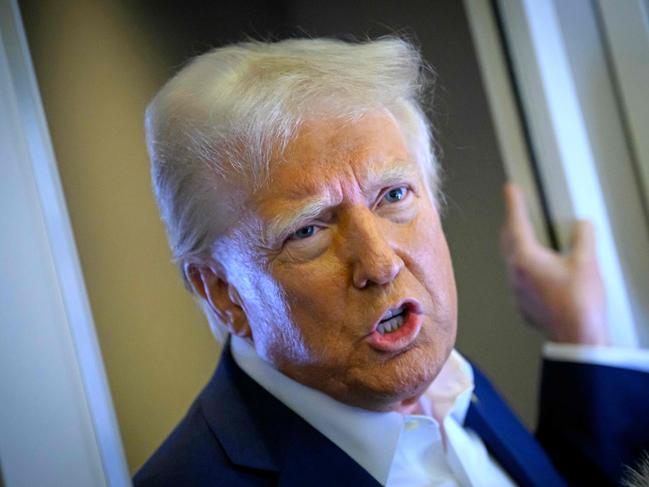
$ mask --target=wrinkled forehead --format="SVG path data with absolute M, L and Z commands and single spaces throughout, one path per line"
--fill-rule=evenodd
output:
M 329 179 L 354 177 L 360 183 L 373 180 L 379 175 L 398 166 L 408 165 L 412 158 L 408 151 L 402 134 L 395 120 L 389 112 L 381 111 L 351 120 L 340 119 L 308 120 L 303 123 L 295 135 L 283 149 L 275 153 L 270 163 L 269 177 L 264 185 L 257 191 L 255 196 L 259 197 L 277 190 L 288 191 L 292 188 L 301 193 L 310 186 L 316 185 Z
M 281 150 L 275 150 L 270 160 L 268 174 L 261 185 L 256 187 L 242 175 L 235 175 L 230 184 L 229 192 L 239 196 L 233 198 L 233 212 L 239 215 L 231 221 L 248 219 L 261 220 L 256 224 L 261 225 L 289 207 L 298 211 L 313 201 L 320 207 L 328 204 L 332 206 L 340 202 L 343 192 L 352 190 L 369 194 L 379 187 L 403 181 L 423 178 L 422 170 L 407 149 L 403 136 L 393 116 L 388 111 L 380 111 L 351 120 L 335 119 L 313 119 L 304 121 L 295 135 Z
M 289 163 L 278 168 L 271 176 L 268 183 L 253 194 L 248 207 L 253 210 L 273 207 L 273 203 L 284 204 L 305 204 L 310 201 L 319 201 L 333 205 L 342 203 L 345 194 L 353 193 L 362 199 L 369 198 L 379 190 L 395 184 L 424 179 L 418 164 L 404 154 L 394 154 L 383 157 L 363 157 L 356 160 L 348 160 L 344 158 L 327 162 L 320 160 L 301 165 Z
M 409 154 L 400 132 L 391 119 L 384 117 L 368 117 L 349 124 L 326 121 L 305 127 L 283 154 L 283 158 L 275 162 L 267 185 L 255 193 L 251 203 L 251 209 L 259 219 L 260 235 L 264 235 L 269 243 L 283 238 L 309 220 L 334 214 L 337 207 L 360 204 L 371 204 L 380 192 L 390 186 L 406 184 L 417 186 L 424 180 L 420 167 Z

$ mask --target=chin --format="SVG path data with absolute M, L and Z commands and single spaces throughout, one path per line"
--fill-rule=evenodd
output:
M 437 353 L 418 347 L 414 348 L 402 353 L 370 371 L 356 371 L 356 376 L 350 377 L 349 386 L 346 390 L 345 397 L 335 397 L 340 401 L 369 410 L 382 411 L 388 411 L 393 410 L 404 401 L 416 398 L 423 394 L 437 376 L 446 360 L 448 353 L 436 358 Z

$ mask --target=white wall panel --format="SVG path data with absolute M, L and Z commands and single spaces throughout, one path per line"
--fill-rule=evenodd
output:
M 46 125 L 16 4 L 7 0 L 0 2 L 0 324 L 0 459 L 6 486 L 75 486 L 130 485 L 90 311 Z

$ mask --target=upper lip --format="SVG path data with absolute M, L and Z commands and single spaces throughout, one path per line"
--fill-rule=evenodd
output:
M 374 323 L 371 329 L 370 334 L 374 332 L 382 321 L 400 313 L 403 310 L 417 314 L 421 314 L 422 311 L 421 306 L 417 300 L 408 298 L 401 301 L 396 305 L 388 307 L 378 318 Z

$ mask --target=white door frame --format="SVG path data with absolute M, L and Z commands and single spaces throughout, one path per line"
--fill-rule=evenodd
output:
M 6 486 L 40 485 L 126 486 L 131 484 L 83 278 L 41 101 L 16 0 L 0 0 L 0 296 L 0 461 Z
M 649 346 L 649 232 L 642 199 L 611 75 L 592 4 L 589 0 L 573 0 L 564 3 L 552 0 L 464 0 L 509 179 L 525 187 L 534 206 L 540 207 L 539 192 L 544 195 L 551 224 L 557 235 L 560 248 L 568 248 L 571 225 L 577 218 L 591 219 L 596 227 L 599 259 L 607 288 L 609 318 L 614 345 L 629 347 Z M 592 23 L 571 24 L 570 9 L 580 9 Z M 516 145 L 526 145 L 533 159 Z M 538 183 L 540 188 L 529 192 L 531 183 Z M 588 56 L 589 65 L 584 64 L 582 57 Z

